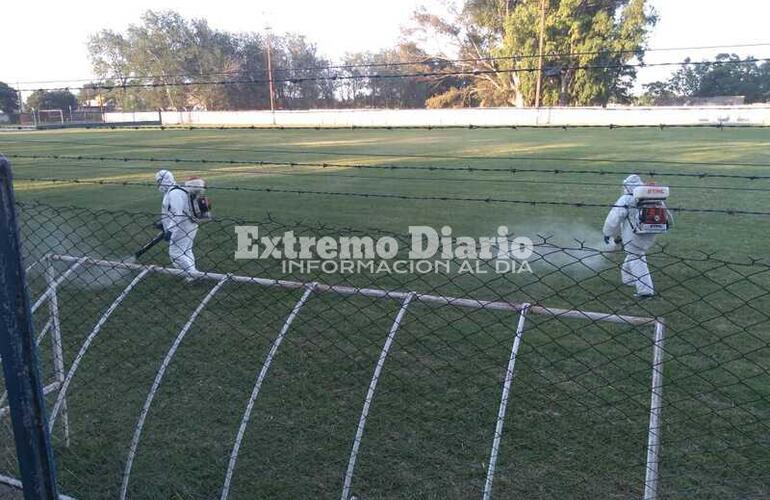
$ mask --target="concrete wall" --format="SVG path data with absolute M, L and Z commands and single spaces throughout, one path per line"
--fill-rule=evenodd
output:
M 560 126 L 661 125 L 697 125 L 701 124 L 750 125 L 770 125 L 770 105 L 749 106 L 667 107 L 561 108 L 480 108 L 395 110 L 373 109 L 283 111 L 202 111 L 181 112 L 162 111 L 162 121 L 164 125 L 223 125 L 352 127 L 381 126 L 512 126 Z M 110 123 L 158 120 L 158 112 L 139 112 L 135 113 L 106 113 L 105 120 Z

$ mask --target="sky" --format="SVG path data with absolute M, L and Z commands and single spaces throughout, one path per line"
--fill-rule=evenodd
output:
M 269 24 L 275 33 L 289 32 L 301 33 L 316 43 L 321 54 L 338 61 L 345 53 L 393 47 L 399 38 L 402 26 L 408 24 L 412 11 L 421 4 L 438 9 L 441 0 L 390 0 L 386 2 L 366 0 L 289 0 L 268 2 L 264 0 L 126 0 L 109 2 L 89 0 L 6 1 L 3 10 L 2 48 L 0 52 L 0 80 L 14 86 L 17 82 L 58 81 L 63 82 L 92 77 L 86 46 L 88 35 L 105 28 L 120 31 L 139 20 L 141 13 L 148 9 L 173 9 L 188 17 L 205 17 L 214 28 L 230 31 L 262 31 Z M 770 3 L 763 0 L 732 0 L 727 3 L 721 0 L 649 0 L 661 18 L 650 37 L 650 48 L 662 48 L 770 42 L 770 34 L 766 34 Z M 679 61 L 688 55 L 697 60 L 713 58 L 721 49 L 649 52 L 645 58 L 648 63 Z M 638 84 L 663 79 L 671 72 L 672 68 L 648 68 L 640 71 Z M 741 56 L 770 57 L 770 45 L 763 47 L 730 49 Z

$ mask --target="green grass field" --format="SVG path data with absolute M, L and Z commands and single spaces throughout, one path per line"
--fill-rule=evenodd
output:
M 424 200 L 211 189 L 217 220 L 202 226 L 195 245 L 199 269 L 284 279 L 278 262 L 234 260 L 236 221 L 258 222 L 262 230 L 312 235 L 407 234 L 408 225 L 452 226 L 455 235 L 490 236 L 503 224 L 519 235 L 548 236 L 556 246 L 599 245 L 606 208 L 442 200 L 434 198 L 480 198 L 596 204 L 614 203 L 627 173 L 659 172 L 654 181 L 672 187 L 671 207 L 766 211 L 770 181 L 672 176 L 681 172 L 770 175 L 770 135 L 761 129 L 572 130 L 291 131 L 169 130 L 7 132 L 0 134 L 0 154 L 77 155 L 137 158 L 133 160 L 12 159 L 28 260 L 53 252 L 120 260 L 150 239 L 161 199 L 155 187 L 34 182 L 22 179 L 72 179 L 151 183 L 158 168 L 171 168 L 179 179 L 200 174 L 211 186 L 428 197 Z M 767 256 L 767 217 L 682 211 L 649 260 L 660 295 L 639 304 L 618 280 L 619 253 L 602 256 L 590 265 L 561 254 L 534 262 L 532 275 L 293 275 L 292 279 L 404 290 L 666 318 L 668 325 L 660 494 L 665 498 L 765 498 L 770 495 L 769 268 L 750 261 Z M 576 320 L 530 317 L 519 353 L 494 487 L 495 498 L 625 498 L 641 496 L 644 481 L 652 330 Z M 481 495 L 504 375 L 517 318 L 512 314 L 415 304 L 410 307 L 385 366 L 363 439 L 352 491 L 360 498 L 467 498 Z M 290 329 L 257 400 L 234 475 L 231 498 L 339 498 L 348 457 L 369 379 L 399 303 L 392 301 L 324 294 L 312 296 Z M 266 353 L 300 292 L 228 283 L 202 313 L 173 360 L 148 416 L 128 489 L 130 498 L 218 498 L 241 414 Z M 62 491 L 79 498 L 114 498 L 118 494 L 131 435 L 145 397 L 167 348 L 212 283 L 187 284 L 170 276 L 151 276 L 142 281 L 104 326 L 73 380 L 68 399 L 73 442 L 66 448 L 60 425 L 54 434 Z M 65 361 L 67 367 L 100 316 L 130 280 L 130 273 L 87 269 L 59 289 Z M 269 165 L 270 161 L 458 168 L 454 171 Z M 2 472 L 16 474 L 9 424 L 3 437 Z M 141 262 L 169 265 L 163 247 L 156 247 Z M 33 271 L 29 283 L 33 299 L 43 291 L 43 276 Z M 467 172 L 466 168 L 541 169 L 545 172 Z M 48 379 L 52 378 L 48 339 L 40 352 Z M 210 160 L 207 164 L 175 163 L 174 158 Z M 46 320 L 44 310 L 35 317 L 39 328 Z M 578 170 L 602 170 L 604 175 L 582 174 Z M 168 162 L 142 161 L 138 158 L 168 158 Z M 252 162 L 233 166 L 221 160 Z

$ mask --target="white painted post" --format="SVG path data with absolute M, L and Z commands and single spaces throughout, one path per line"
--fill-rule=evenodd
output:
M 278 335 L 274 341 L 266 357 L 258 376 L 242 417 L 236 437 L 234 445 L 231 452 L 225 479 L 221 495 L 221 500 L 226 500 L 228 497 L 233 474 L 240 448 L 254 405 L 272 362 L 292 323 L 316 286 L 315 282 L 307 285 L 304 293 L 295 305 L 287 318 Z
M 41 260 L 45 260 L 45 256 L 43 259 L 34 261 L 30 265 L 25 268 L 25 274 L 27 274 L 39 264 L 40 264 Z
M 47 333 L 51 330 L 52 326 L 52 321 L 49 317 L 49 319 L 41 330 L 36 339 L 36 345 L 38 345 L 39 346 L 41 342 L 44 338 Z
M 130 292 L 151 270 L 145 269 L 136 276 L 126 287 L 103 314 L 94 327 L 84 342 L 72 363 L 68 372 L 63 382 L 49 417 L 49 429 L 53 429 L 59 411 L 63 404 L 66 408 L 66 396 L 68 388 L 83 358 L 93 341 L 109 318 Z
M 60 385 L 59 382 L 53 382 L 43 387 L 43 395 L 47 395 L 59 389 Z M 0 409 L 0 418 L 4 417 L 5 415 L 9 414 L 10 410 L 10 406 L 5 406 Z
M 415 293 L 410 293 L 404 300 L 391 327 L 382 349 L 369 385 L 362 410 L 350 455 L 341 496 L 341 500 L 349 500 L 353 476 L 361 442 L 366 422 L 370 408 L 384 364 L 406 311 L 408 306 L 414 297 Z
M 10 476 L 4 475 L 0 475 L 0 483 L 4 484 L 11 487 L 23 492 L 23 486 L 22 482 L 18 479 Z M 74 500 L 73 497 L 67 496 L 68 495 L 59 494 L 58 497 L 59 500 Z
M 120 496 L 121 500 L 125 500 L 129 483 L 132 466 L 138 446 L 145 421 L 151 405 L 164 376 L 165 372 L 173 358 L 182 341 L 204 308 L 213 297 L 229 279 L 229 275 L 225 275 L 208 293 L 201 301 L 179 333 L 172 344 L 162 362 L 149 392 L 147 396 L 136 425 L 130 446 L 124 471 L 123 479 Z
M 58 287 L 62 282 L 81 266 L 87 260 L 86 256 L 81 258 L 76 258 L 73 263 L 61 276 L 48 286 L 46 291 L 41 295 L 31 308 L 31 312 L 34 314 L 37 310 L 50 295 L 54 289 Z M 53 264 L 49 259 L 49 266 L 52 270 Z
M 656 322 L 653 318 L 557 308 L 531 305 L 528 312 L 535 315 L 606 322 L 637 326 L 652 325 Z M 519 313 L 523 304 L 510 302 L 463 298 L 417 293 L 414 299 L 422 303 L 494 311 L 507 311 Z M 140 270 L 147 268 L 160 274 L 186 277 L 189 273 L 178 269 L 88 258 L 81 258 L 63 255 L 51 255 L 52 260 L 67 262 L 86 262 L 91 265 L 106 267 L 113 269 Z M 395 300 L 403 300 L 409 292 L 392 290 L 365 288 L 337 285 L 329 285 L 318 283 L 315 290 L 319 292 L 335 293 L 340 295 L 374 297 Z M 298 289 L 308 286 L 306 282 L 262 278 L 250 276 L 231 275 L 230 279 L 234 282 L 255 284 L 259 286 Z M 225 274 L 206 272 L 195 277 L 202 280 L 217 281 L 225 277 Z
M 55 378 L 56 382 L 61 385 L 64 380 L 64 367 L 63 352 L 61 338 L 61 328 L 59 312 L 57 288 L 58 284 L 55 280 L 55 270 L 52 261 L 49 260 L 46 270 L 46 278 L 50 292 L 49 297 L 49 311 L 52 327 L 51 332 Z M 62 405 L 63 412 L 62 421 L 64 429 L 65 439 L 65 446 L 69 448 L 70 442 L 69 424 L 67 402 L 64 398 Z
M 513 378 L 516 358 L 522 339 L 526 317 L 530 304 L 523 304 L 518 323 L 505 376 L 493 440 L 486 479 L 482 496 L 483 500 L 489 500 L 491 497 L 492 487 L 502 434 L 503 430 L 510 390 Z
M 650 416 L 649 423 L 644 496 L 644 500 L 657 500 L 658 476 L 660 457 L 660 441 L 662 429 L 661 421 L 663 404 L 663 366 L 665 335 L 665 323 L 660 319 L 655 322 L 655 330 L 653 351 Z

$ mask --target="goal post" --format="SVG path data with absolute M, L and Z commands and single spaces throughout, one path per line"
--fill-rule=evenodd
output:
M 42 109 L 37 111 L 37 124 L 40 125 L 58 125 L 56 124 L 64 125 L 65 121 L 64 117 L 64 113 L 62 109 Z

